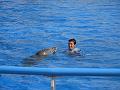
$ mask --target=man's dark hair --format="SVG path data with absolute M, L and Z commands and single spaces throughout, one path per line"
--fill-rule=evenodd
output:
M 69 42 L 71 42 L 71 41 L 74 42 L 74 46 L 76 44 L 76 40 L 73 38 L 68 40 L 70 41 Z

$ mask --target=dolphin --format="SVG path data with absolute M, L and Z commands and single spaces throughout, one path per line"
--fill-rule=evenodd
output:
M 36 53 L 36 55 L 41 56 L 47 56 L 53 54 L 55 54 L 57 50 L 57 48 L 55 47 L 51 47 L 53 48 L 48 48 L 41 50 Z
M 57 49 L 56 47 L 52 47 L 50 48 L 46 48 L 39 51 L 34 55 L 30 56 L 29 58 L 25 58 L 22 63 L 25 65 L 31 65 L 29 66 L 37 64 L 37 62 L 41 60 L 50 55 L 52 55 L 56 53 Z

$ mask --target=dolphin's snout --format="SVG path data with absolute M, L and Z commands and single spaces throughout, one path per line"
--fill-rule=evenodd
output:
M 53 54 L 55 54 L 57 50 L 57 47 L 53 47 Z

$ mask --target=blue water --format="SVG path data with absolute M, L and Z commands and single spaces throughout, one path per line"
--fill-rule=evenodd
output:
M 67 67 L 71 67 L 75 68 L 80 67 L 87 67 L 110 68 L 120 68 L 120 0 L 0 0 L 0 65 L 13 66 L 24 66 L 25 62 L 26 62 L 27 66 L 32 67 L 62 67 L 60 68 Z M 119 90 L 120 86 L 120 77 L 58 77 L 56 80 L 57 86 L 57 90 Z M 41 76 L 37 76 L 31 75 L 32 76 L 22 75 L 0 75 L 0 90 L 50 90 L 50 78 Z M 55 46 L 59 49 L 56 54 L 42 59 L 43 60 L 35 60 L 30 64 L 25 61 L 25 60 L 25 58 L 29 58 L 29 56 L 33 55 L 38 51 L 44 48 L 52 47 Z M 80 48 L 84 55 L 80 57 L 76 56 L 77 57 L 70 56 L 63 53 L 63 50 L 67 49 L 67 43 L 70 38 L 75 38 L 77 41 L 77 47 Z

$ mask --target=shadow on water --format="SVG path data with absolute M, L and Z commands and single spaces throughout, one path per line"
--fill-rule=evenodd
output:
M 33 66 L 38 64 L 38 62 L 39 62 L 48 56 L 44 56 L 32 55 L 32 56 L 25 58 L 24 58 L 22 62 L 21 62 L 23 66 Z

